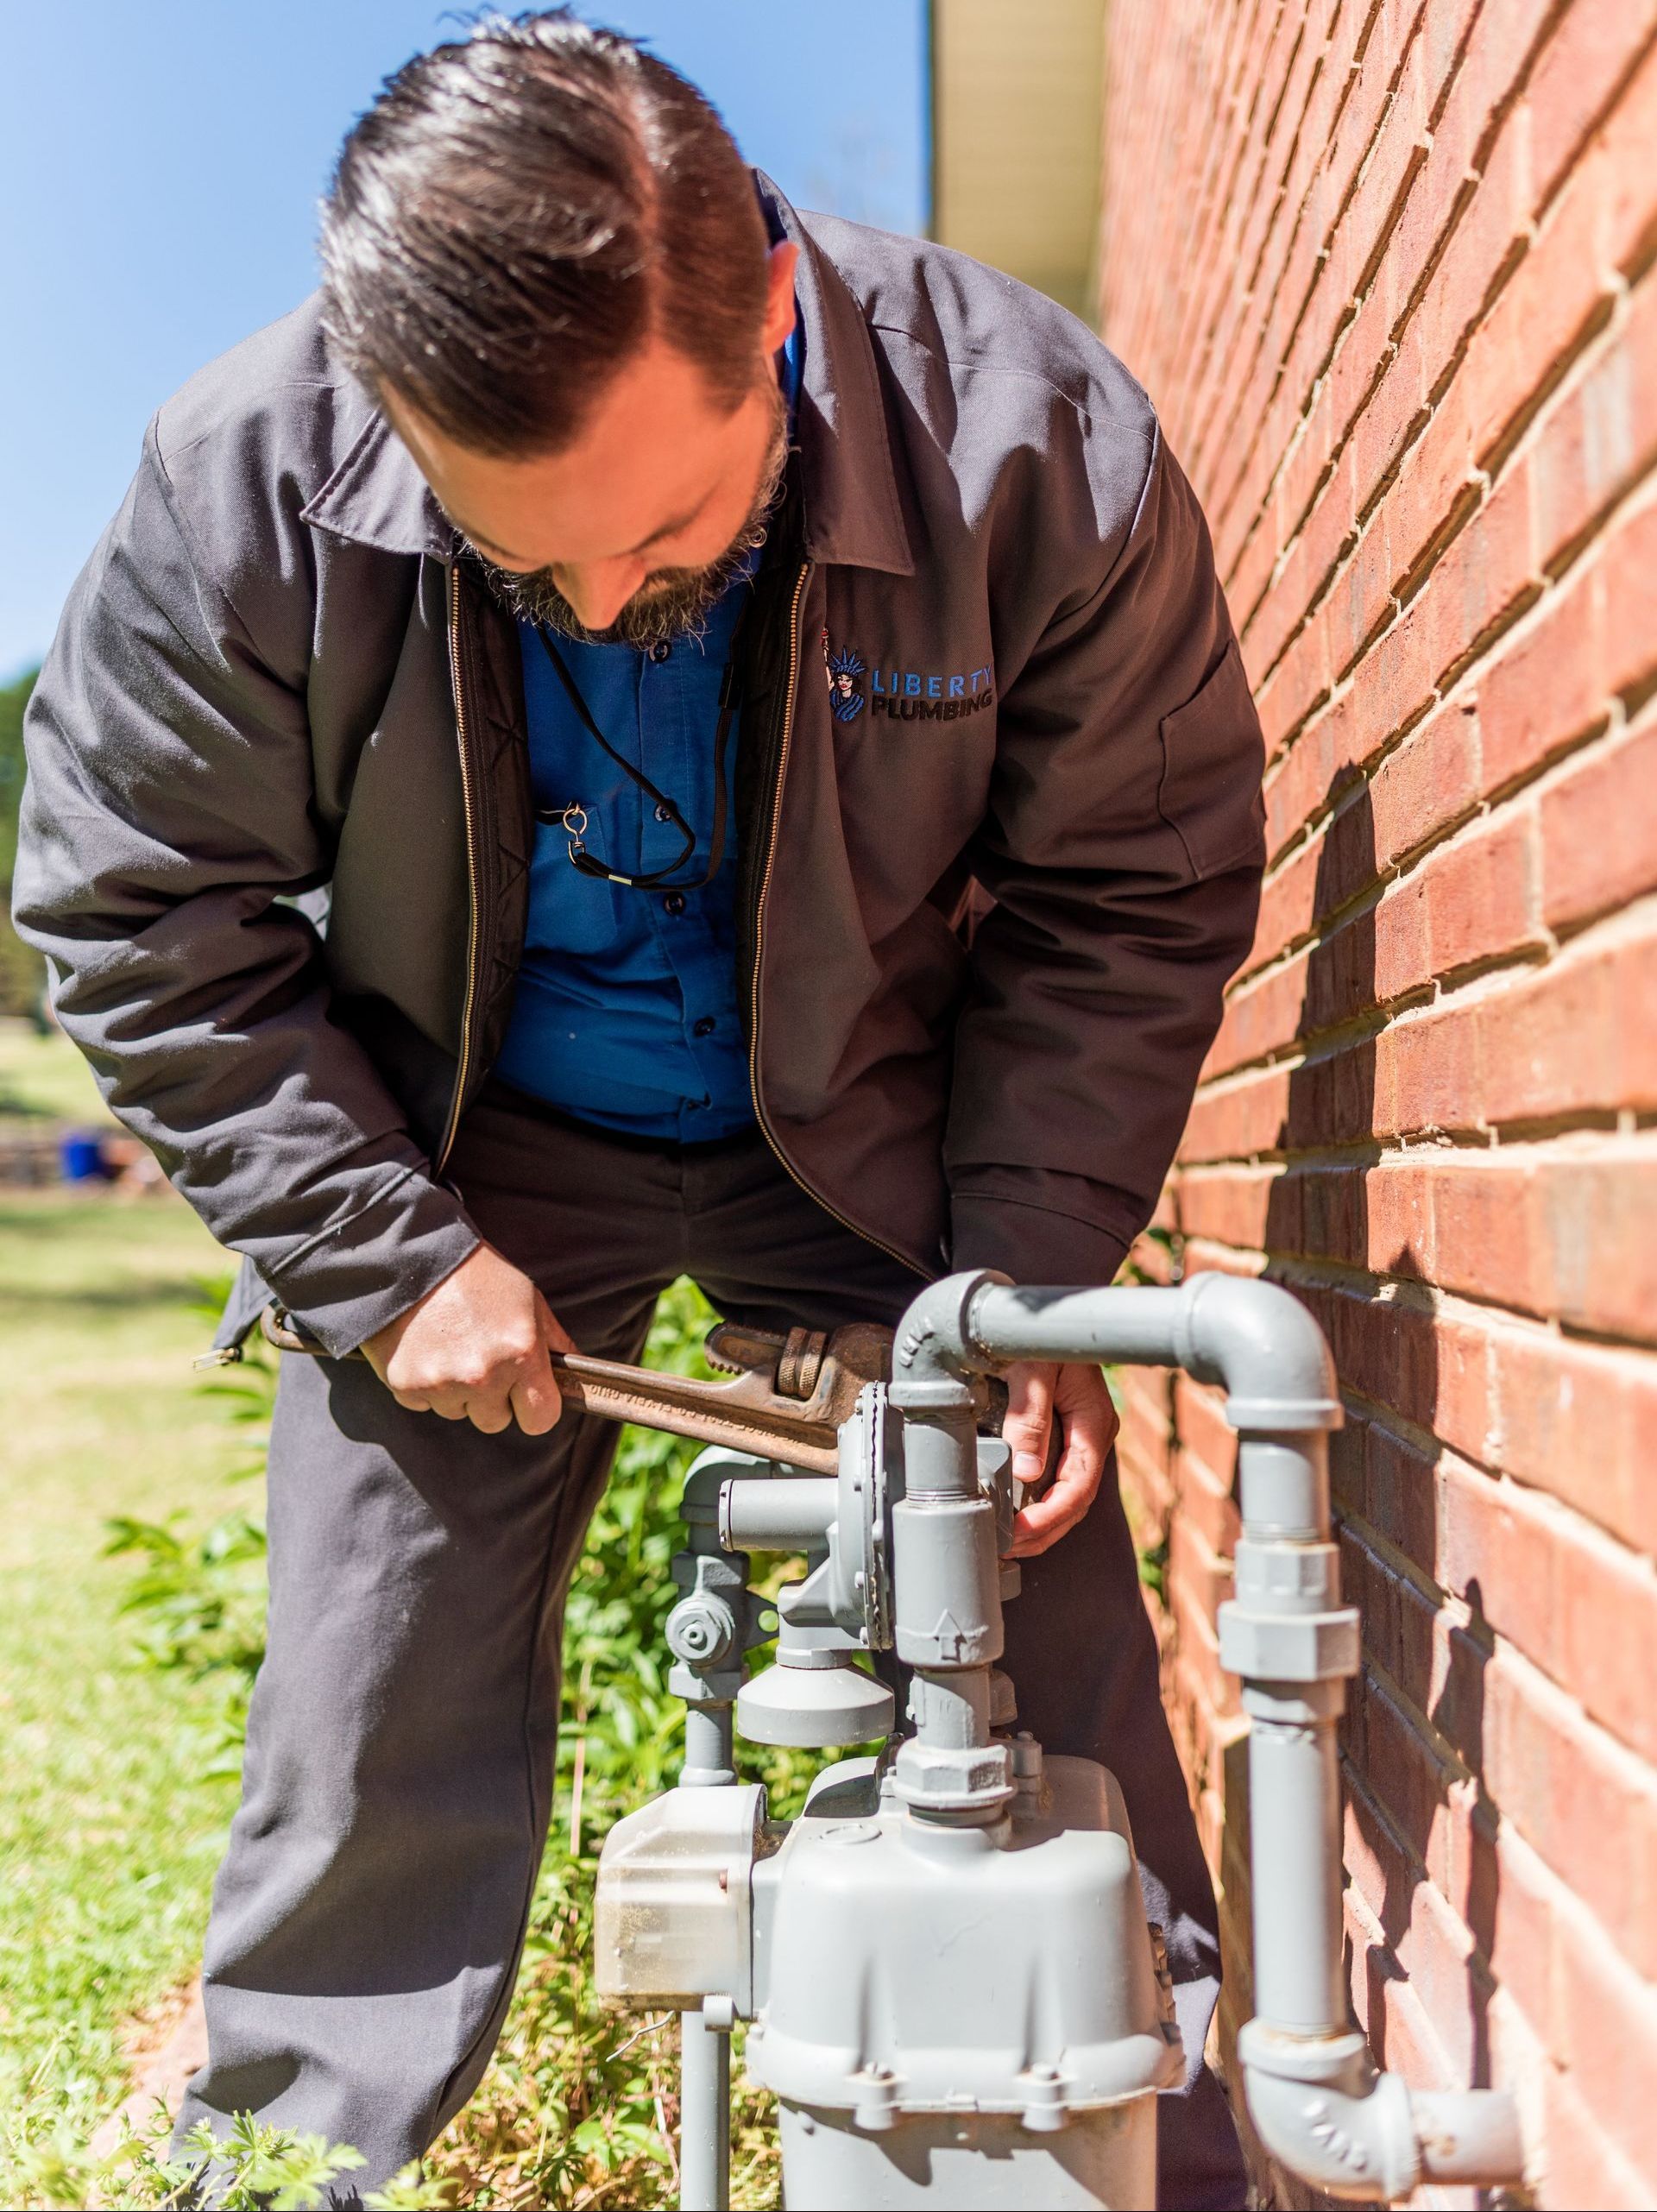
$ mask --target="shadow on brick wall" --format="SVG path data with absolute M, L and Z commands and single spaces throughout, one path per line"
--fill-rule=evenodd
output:
M 1442 1766 L 1423 1726 L 1423 1713 L 1472 1774 L 1478 1801 L 1465 1900 L 1452 1899 L 1488 1957 L 1496 1919 L 1498 1881 L 1482 1772 L 1485 1652 L 1473 1636 L 1452 1634 L 1447 1670 L 1434 1668 L 1434 1599 L 1397 1566 L 1391 1547 L 1431 1578 L 1436 1568 L 1435 1445 L 1424 1454 L 1408 1437 L 1410 1425 L 1432 1436 L 1440 1381 L 1433 1327 L 1404 1286 L 1427 1281 L 1426 1262 L 1394 1224 L 1373 1215 L 1370 1174 L 1383 1150 L 1377 1134 L 1377 974 L 1375 914 L 1358 904 L 1376 884 L 1376 847 L 1370 788 L 1346 777 L 1330 788 L 1328 804 L 1342 805 L 1326 833 L 1317 870 L 1316 912 L 1358 909 L 1309 955 L 1298 1032 L 1310 1056 L 1291 1075 L 1280 1146 L 1289 1169 L 1272 1187 L 1264 1238 L 1273 1267 L 1307 1300 L 1329 1334 L 1350 1406 L 1347 1427 L 1333 1440 L 1332 1479 L 1346 1591 L 1364 1610 L 1364 1672 L 1352 1685 L 1343 1733 L 1348 1824 L 1362 1833 L 1362 1909 L 1349 1918 L 1349 1968 L 1353 1929 L 1380 1924 L 1381 1942 L 1363 1939 L 1361 1990 L 1376 2056 L 1421 2077 L 1444 2065 L 1436 2052 L 1410 2053 L 1411 2013 L 1391 2009 L 1388 1987 L 1407 1980 L 1396 1953 L 1408 1950 L 1424 1882 L 1453 1889 L 1446 1839 L 1465 1825 L 1445 1803 Z M 1446 1990 L 1434 1972 L 1433 1989 L 1416 1993 L 1455 2073 L 1465 2062 L 1475 2083 L 1489 2080 L 1488 1988 L 1478 1976 L 1467 1976 L 1471 2022 L 1446 2018 Z M 1437 1967 L 1444 1939 L 1433 1925 L 1417 1932 Z M 1364 1415 L 1369 1406 L 1397 1409 L 1400 1432 Z M 1281 2202 L 1315 2203 L 1291 2186 Z

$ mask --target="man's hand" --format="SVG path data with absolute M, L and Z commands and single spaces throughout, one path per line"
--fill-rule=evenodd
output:
M 1001 1434 L 1013 1450 L 1012 1472 L 1027 1484 L 1039 1481 L 1045 1466 L 1055 1414 L 1060 1423 L 1063 1446 L 1053 1482 L 1045 1492 L 1016 1516 L 1009 1557 L 1033 1556 L 1046 1550 L 1084 1517 L 1095 1497 L 1119 1423 L 1101 1371 L 1093 1365 L 1020 1363 L 1008 1370 L 1009 1407 Z
M 483 1244 L 430 1293 L 362 1346 L 368 1359 L 402 1407 L 456 1421 L 468 1420 L 485 1433 L 502 1432 L 513 1421 L 528 1435 L 546 1434 L 558 1420 L 562 1399 L 548 1359 L 549 1349 L 576 1350 L 532 1280 L 491 1247 Z

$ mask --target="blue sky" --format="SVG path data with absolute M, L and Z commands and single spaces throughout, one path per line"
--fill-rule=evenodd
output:
M 94 0 L 60 5 L 8 9 L 5 70 L 0 73 L 0 285 L 9 336 L 0 352 L 0 678 L 35 662 L 48 644 L 66 590 L 123 495 L 148 415 L 196 367 L 293 306 L 314 283 L 315 205 L 342 135 L 385 75 L 414 51 L 453 33 L 457 12 L 425 0 Z M 903 230 L 925 224 L 924 0 L 619 0 L 579 11 L 650 40 L 714 97 L 746 153 L 798 201 Z

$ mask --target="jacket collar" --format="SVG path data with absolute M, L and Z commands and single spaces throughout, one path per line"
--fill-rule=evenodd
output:
M 803 375 L 796 420 L 806 553 L 813 562 L 911 576 L 915 564 L 899 503 L 886 419 L 868 325 L 845 279 L 776 186 L 761 172 L 755 174 L 772 229 L 800 248 L 796 289 L 804 337 Z
M 806 554 L 814 562 L 910 575 L 915 565 L 902 515 L 872 340 L 861 310 L 841 274 L 769 178 L 755 173 L 772 228 L 801 248 L 796 289 L 804 334 L 803 369 L 796 419 Z M 331 535 L 392 553 L 452 560 L 461 542 L 406 451 L 379 410 L 371 408 L 336 471 L 301 511 L 301 520 Z

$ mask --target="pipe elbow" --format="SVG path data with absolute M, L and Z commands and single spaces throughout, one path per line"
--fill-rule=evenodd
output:
M 1343 1416 L 1333 1357 L 1319 1323 L 1301 1302 L 1279 1284 L 1206 1272 L 1189 1279 L 1182 1288 L 1187 1304 L 1181 1360 L 1204 1380 L 1221 1382 L 1228 1391 L 1226 1418 L 1239 1431 L 1289 1434 L 1328 1430 L 1340 1427 Z
M 972 1316 L 976 1301 L 986 1289 L 1008 1283 L 1009 1278 L 993 1270 L 963 1270 L 930 1283 L 910 1302 L 897 1328 L 892 1348 L 892 1386 L 895 1402 L 916 1387 L 960 1381 L 970 1373 L 980 1371 L 985 1363 L 973 1336 Z
M 1400 2076 L 1374 2070 L 1363 2034 L 1352 2028 L 1333 2036 L 1310 2038 L 1286 2034 L 1257 2018 L 1243 2026 L 1238 2045 L 1249 2114 L 1262 2145 L 1290 2171 L 1330 2196 L 1358 2201 L 1396 2201 L 1424 2181 L 1496 2186 L 1521 2183 L 1525 2176 L 1524 2148 L 1515 2102 L 1507 2092 L 1488 2089 L 1443 2092 L 1410 2091 Z
M 1306 2081 L 1244 2062 L 1244 2092 L 1251 2120 L 1261 2142 L 1271 2156 L 1302 2180 L 1331 2196 L 1357 2202 L 1396 2201 L 1409 2195 L 1421 2177 L 1421 2161 L 1408 2091 L 1400 2077 L 1373 2072 L 1356 2092 L 1339 2081 Z

